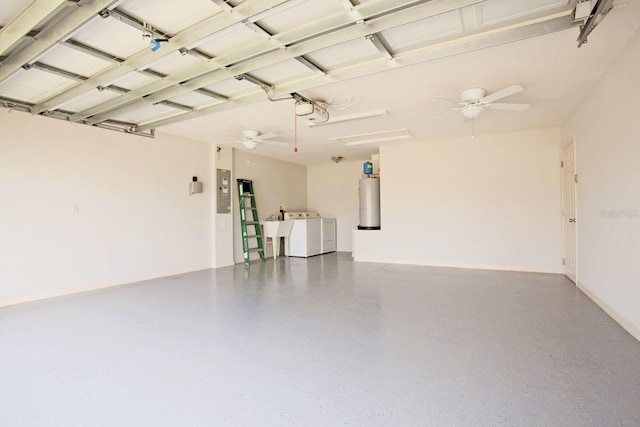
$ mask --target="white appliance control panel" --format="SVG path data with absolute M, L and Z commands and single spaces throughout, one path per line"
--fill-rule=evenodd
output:
M 305 219 L 305 217 L 303 214 L 303 212 L 285 212 L 284 217 L 285 220 L 290 220 Z

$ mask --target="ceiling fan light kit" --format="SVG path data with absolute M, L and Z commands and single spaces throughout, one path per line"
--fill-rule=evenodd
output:
M 464 117 L 468 119 L 474 119 L 479 116 L 483 111 L 484 113 L 484 107 L 483 107 L 479 105 L 472 104 L 468 104 L 470 105 L 465 106 L 461 111 Z
M 243 142 L 244 147 L 248 149 L 249 150 L 253 150 L 257 148 L 258 143 L 256 140 L 252 139 L 245 139 Z

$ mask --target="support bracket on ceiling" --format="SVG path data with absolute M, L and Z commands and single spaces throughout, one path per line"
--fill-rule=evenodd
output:
M 614 0 L 597 0 L 596 4 L 593 9 L 591 14 L 584 25 L 580 27 L 581 29 L 580 34 L 577 40 L 578 42 L 578 47 L 580 47 L 584 44 L 587 43 L 587 39 L 589 35 L 602 20 L 614 7 Z
M 368 34 L 365 38 L 372 43 L 375 48 L 388 60 L 392 60 L 393 56 L 389 48 L 380 35 L 374 34 Z

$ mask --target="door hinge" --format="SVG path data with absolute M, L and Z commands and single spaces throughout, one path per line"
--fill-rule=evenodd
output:
M 578 175 L 576 174 L 575 173 L 574 178 L 575 183 L 578 183 Z
M 562 260 L 562 264 L 565 265 L 566 265 L 566 261 L 564 257 Z
M 565 167 L 564 166 L 564 162 L 562 160 L 561 162 L 561 168 Z

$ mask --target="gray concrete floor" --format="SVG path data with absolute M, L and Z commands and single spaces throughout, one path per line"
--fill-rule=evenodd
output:
M 76 426 L 351 425 L 541 425 L 640 425 L 640 343 L 628 334 L 561 275 L 451 269 L 352 262 L 349 254 L 342 253 L 304 259 L 284 258 L 263 263 L 203 271 L 0 309 L 0 426 Z

